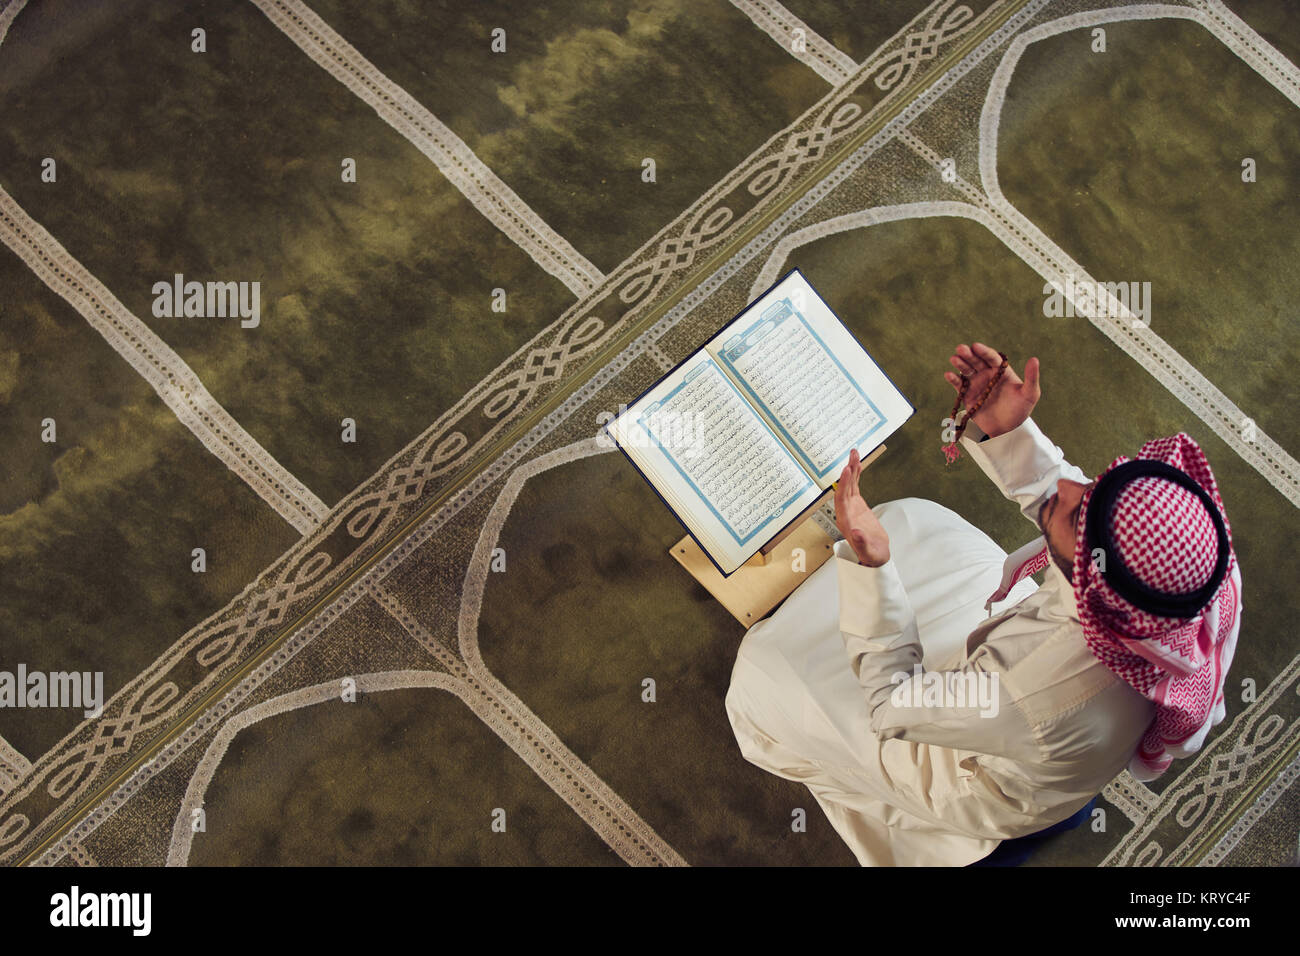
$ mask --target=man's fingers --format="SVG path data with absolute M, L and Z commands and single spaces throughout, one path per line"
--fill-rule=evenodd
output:
M 1039 360 L 1035 357 L 1031 357 L 1027 362 L 1025 368 L 1025 387 L 1031 400 L 1037 401 L 1041 394 L 1040 381 L 1040 369 Z
M 955 390 L 960 391 L 961 383 L 961 378 L 957 373 L 951 372 L 945 372 L 944 377 Z
M 858 481 L 861 470 L 859 462 L 855 467 L 856 448 L 850 454 L 850 459 L 842 471 L 835 492 L 834 497 L 837 513 L 847 508 L 854 498 L 859 495 Z
M 958 355 L 954 355 L 950 357 L 950 363 L 961 372 L 972 375 L 975 371 L 969 363 Z
M 990 367 L 996 368 L 1000 365 L 1002 360 L 1000 354 L 994 349 L 981 343 L 977 342 L 973 344 L 973 352 Z
M 957 349 L 958 356 L 968 363 L 972 369 L 978 371 L 987 367 L 987 363 L 976 350 L 971 347 L 964 345 L 959 345 Z

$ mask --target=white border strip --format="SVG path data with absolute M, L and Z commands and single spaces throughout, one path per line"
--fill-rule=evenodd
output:
M 1278 773 L 1254 803 L 1242 813 L 1229 829 L 1200 862 L 1199 866 L 1221 866 L 1228 855 L 1286 791 L 1300 780 L 1300 755 L 1297 755 L 1283 770 Z
M 1127 20 L 1174 18 L 1196 21 L 1259 71 L 1259 65 L 1243 55 L 1240 38 L 1224 31 L 1202 11 L 1154 3 L 1091 11 L 1059 18 L 1034 27 L 1015 37 L 1001 60 L 990 85 L 980 119 L 979 150 L 980 178 L 989 197 L 990 209 L 1013 238 L 1006 242 L 1041 273 L 1046 264 L 1052 273 L 1048 280 L 1063 284 L 1066 277 L 1092 281 L 1084 269 L 1006 199 L 1000 188 L 997 175 L 998 130 L 1009 82 L 1023 52 L 1031 43 L 1074 29 Z M 1147 326 L 1134 324 L 1129 316 L 1119 314 L 1119 303 L 1108 293 L 1106 307 L 1091 308 L 1090 321 L 1181 401 L 1289 501 L 1300 508 L 1300 463 L 1261 430 L 1229 398 Z M 1300 107 L 1300 86 L 1292 83 L 1274 68 L 1259 73 Z M 1258 43 L 1272 50 L 1261 38 Z
M 858 65 L 851 57 L 841 51 L 775 0 L 731 0 L 732 5 L 742 12 L 789 54 L 813 70 L 833 87 L 838 87 L 851 77 Z M 800 40 L 803 49 L 795 48 Z M 802 36 L 797 36 L 795 31 L 802 31 Z
M 18 14 L 26 5 L 29 0 L 12 0 L 0 13 L 0 42 L 2 44 L 12 23 Z
M 444 176 L 491 222 L 534 259 L 539 266 L 562 281 L 579 299 L 589 294 L 605 279 L 603 274 L 537 215 L 501 180 L 451 130 L 399 86 L 382 73 L 300 0 L 251 0 L 293 43 L 367 104 L 435 164 Z
M 464 679 L 439 671 L 404 670 L 363 674 L 355 677 L 357 691 L 366 694 L 413 688 L 435 689 L 450 692 L 503 741 L 590 826 L 630 865 L 646 863 L 644 854 L 638 854 L 617 833 L 617 822 L 603 818 L 581 795 L 577 787 L 561 788 L 537 764 L 540 757 L 526 739 L 525 733 L 496 714 L 486 696 L 475 692 Z M 283 694 L 238 713 L 225 724 L 210 743 L 190 780 L 173 825 L 166 866 L 187 866 L 195 834 L 191 822 L 194 809 L 203 807 L 205 794 L 231 744 L 240 732 L 261 721 L 290 711 L 339 700 L 340 684 L 337 678 Z
M 279 463 L 211 396 L 191 368 L 158 336 L 125 306 L 0 187 L 0 239 L 52 289 L 67 301 L 141 375 L 178 419 L 223 463 L 303 535 L 320 525 L 330 509 L 300 481 Z
M 6 740 L 0 736 L 0 795 L 13 788 L 24 777 L 30 772 L 31 762 Z

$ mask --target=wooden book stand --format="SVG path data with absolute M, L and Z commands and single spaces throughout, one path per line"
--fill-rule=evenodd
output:
M 834 493 L 829 489 L 783 530 L 729 577 L 724 577 L 689 534 L 671 547 L 670 553 L 677 562 L 739 621 L 747 627 L 761 620 L 782 602 L 812 573 L 832 556 L 834 542 L 812 516 Z M 886 450 L 882 444 L 862 461 L 865 469 Z M 797 549 L 802 549 L 801 560 L 796 561 Z

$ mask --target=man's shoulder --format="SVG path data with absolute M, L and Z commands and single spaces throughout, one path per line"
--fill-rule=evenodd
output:
M 1010 701 L 1022 710 L 1030 725 L 1039 725 L 1078 708 L 1116 684 L 1124 683 L 1091 652 L 1078 620 L 1043 613 L 1041 607 L 1012 613 L 996 627 L 971 657 L 982 656 L 985 666 L 999 671 Z
M 978 638 L 978 645 L 968 646 L 972 659 L 979 653 L 997 659 L 1002 670 L 1009 670 L 1047 644 L 1053 646 L 1064 644 L 1076 649 L 1075 639 L 1082 642 L 1082 629 L 1077 619 L 1072 590 L 1062 574 L 1049 567 L 1046 582 L 1013 606 L 1001 611 L 997 616 L 979 625 L 971 635 Z

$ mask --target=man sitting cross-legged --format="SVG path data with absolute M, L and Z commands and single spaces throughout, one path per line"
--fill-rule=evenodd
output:
M 739 650 L 725 707 L 746 760 L 807 787 L 863 865 L 966 865 L 986 857 L 1002 840 L 1038 832 L 1074 814 L 1125 768 L 1144 781 L 1160 775 L 1174 759 L 1195 752 L 1224 715 L 1223 686 L 1241 622 L 1241 581 L 1217 484 L 1201 449 L 1186 434 L 1150 441 L 1131 460 L 1121 456 L 1091 482 L 1039 430 L 1029 415 L 1040 397 L 1038 361 L 1030 358 L 1022 381 L 991 348 L 978 344 L 957 348 L 948 382 L 977 396 L 994 382 L 960 444 L 1044 535 L 1009 557 L 983 532 L 940 504 L 914 498 L 869 507 L 859 492 L 860 461 L 854 451 L 836 490 L 837 523 L 844 536 L 833 559 L 816 571 L 772 617 L 750 628 Z M 1036 588 L 1029 573 L 1046 569 L 1045 585 Z

